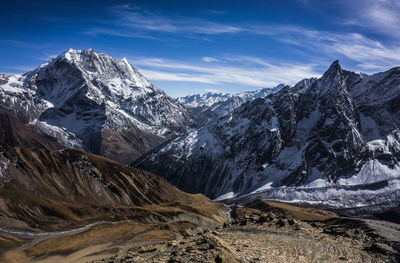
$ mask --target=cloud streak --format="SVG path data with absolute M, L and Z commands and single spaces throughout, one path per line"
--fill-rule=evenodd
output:
M 202 61 L 207 62 L 218 62 L 218 59 L 211 57 L 206 56 L 208 57 L 204 57 L 203 56 Z
M 395 38 L 399 38 L 398 32 L 400 31 L 400 2 L 397 0 L 355 0 L 351 1 L 343 1 L 342 4 L 346 10 L 351 10 L 343 21 L 344 25 L 352 25 L 371 30 L 378 33 L 384 33 L 391 36 Z
M 167 16 L 131 5 L 119 5 L 111 7 L 110 11 L 114 18 L 112 22 L 114 27 L 97 27 L 84 32 L 91 35 L 103 34 L 123 37 L 159 39 L 157 33 L 172 34 L 186 34 L 193 37 L 197 34 L 210 36 L 223 34 L 238 35 L 258 35 L 293 46 L 306 51 L 308 58 L 319 56 L 332 60 L 344 57 L 356 62 L 354 70 L 364 70 L 368 72 L 377 71 L 400 65 L 400 49 L 396 43 L 390 46 L 369 38 L 359 32 L 338 32 L 320 31 L 298 26 L 289 25 L 241 24 L 240 26 L 231 24 L 223 24 L 197 18 L 177 16 Z M 365 0 L 366 2 L 359 0 L 350 3 L 346 1 L 341 3 L 344 7 L 346 3 L 351 6 L 354 14 L 351 18 L 342 19 L 343 24 L 362 27 L 367 27 L 389 31 L 396 36 L 400 29 L 400 4 L 392 0 Z M 203 57 L 202 60 L 211 64 L 217 62 L 214 57 Z M 174 76 L 178 79 L 185 79 L 185 76 Z M 357 3 L 360 8 L 354 8 Z
M 265 87 L 273 87 L 281 83 L 288 84 L 294 84 L 304 78 L 319 76 L 320 74 L 314 70 L 315 65 L 311 64 L 282 63 L 274 64 L 269 63 L 259 58 L 233 56 L 229 57 L 218 58 L 218 62 L 211 64 L 201 65 L 201 64 L 158 58 L 151 58 L 131 59 L 132 63 L 151 80 L 193 82 L 209 84 L 230 84 L 243 85 L 262 88 Z M 235 66 L 231 65 L 232 60 L 235 60 Z
M 201 34 L 210 35 L 223 34 L 238 33 L 244 30 L 242 28 L 235 26 L 222 24 L 207 20 L 197 18 L 185 17 L 170 17 L 164 16 L 158 13 L 148 11 L 132 5 L 121 5 L 115 6 L 110 9 L 111 14 L 114 16 L 113 24 L 122 28 L 140 31 L 147 31 L 167 33 L 180 33 Z M 98 33 L 103 33 L 99 31 Z
M 383 70 L 400 65 L 400 49 L 398 45 L 388 46 L 379 41 L 371 39 L 359 33 L 338 33 L 326 31 L 311 30 L 307 28 L 292 26 L 259 26 L 249 29 L 252 33 L 266 36 L 287 44 L 295 46 L 307 51 L 308 54 L 313 54 L 313 56 L 318 56 L 333 59 L 344 57 L 357 63 L 358 70 L 364 70 L 368 72 L 374 72 Z

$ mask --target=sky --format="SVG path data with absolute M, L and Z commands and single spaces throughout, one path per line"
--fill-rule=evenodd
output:
M 292 85 L 304 78 L 321 76 L 334 60 L 339 59 L 342 67 L 349 70 L 371 74 L 389 69 L 400 65 L 400 0 L 338 0 L 334 1 L 304 0 L 228 0 L 176 1 L 170 0 L 148 1 L 99 1 L 14 0 L 2 3 L 2 14 L 0 18 L 0 72 L 8 74 L 26 72 L 69 49 L 85 49 L 92 48 L 97 52 L 108 54 L 118 59 L 126 58 L 144 75 L 157 86 L 173 97 L 209 92 L 222 92 L 233 93 L 275 86 L 281 83 Z

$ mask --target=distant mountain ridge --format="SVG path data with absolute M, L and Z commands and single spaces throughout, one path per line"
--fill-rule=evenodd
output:
M 117 60 L 106 54 L 96 53 L 93 49 L 85 50 L 78 50 L 70 49 L 36 69 L 22 75 L 0 76 L 0 102 L 6 108 L 12 109 L 13 114 L 23 117 L 29 125 L 41 133 L 48 135 L 57 139 L 58 143 L 66 147 L 82 148 L 86 151 L 102 155 L 122 162 L 129 163 L 144 153 L 166 140 L 186 131 L 187 126 L 191 123 L 192 115 L 187 109 L 152 84 L 136 69 L 125 59 Z
M 351 72 L 342 69 L 336 60 L 320 79 L 304 79 L 293 87 L 288 86 L 273 94 L 245 103 L 219 120 L 210 123 L 202 128 L 188 132 L 147 154 L 132 164 L 160 175 L 185 191 L 203 193 L 212 198 L 220 199 L 247 196 L 247 201 L 255 198 L 284 200 L 288 201 L 318 203 L 333 207 L 351 207 L 372 206 L 380 208 L 399 205 L 400 191 L 400 68 L 394 68 L 385 72 L 372 75 Z
M 203 118 L 207 122 L 215 118 L 224 116 L 247 101 L 251 101 L 258 98 L 265 97 L 270 94 L 278 91 L 285 86 L 281 84 L 273 88 L 266 88 L 258 90 L 250 91 L 243 92 L 235 94 L 223 93 L 217 93 L 209 92 L 204 94 L 190 95 L 182 97 L 178 97 L 177 101 L 189 108 L 193 110 Z

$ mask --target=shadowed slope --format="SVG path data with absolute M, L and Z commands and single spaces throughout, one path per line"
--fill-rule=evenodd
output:
M 95 221 L 112 221 L 126 219 L 132 219 L 139 222 L 163 222 L 184 220 L 206 225 L 213 225 L 226 219 L 224 205 L 212 202 L 202 195 L 192 195 L 184 193 L 168 183 L 163 179 L 142 170 L 129 168 L 125 165 L 94 155 L 71 149 L 56 151 L 51 151 L 40 149 L 14 148 L 6 146 L 0 148 L 0 219 L 3 227 L 16 228 L 26 228 L 30 227 L 48 230 L 56 230 L 62 228 L 74 228 Z
M 61 145 L 53 138 L 47 135 L 41 133 L 37 131 L 32 127 L 27 125 L 24 121 L 20 120 L 17 116 L 14 116 L 1 107 L 0 108 L 0 144 L 6 143 L 13 146 L 28 147 L 37 147 L 49 149 L 60 149 Z

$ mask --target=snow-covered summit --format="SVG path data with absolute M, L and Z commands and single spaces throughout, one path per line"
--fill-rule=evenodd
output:
M 257 98 L 265 97 L 270 94 L 278 91 L 285 86 L 281 84 L 273 88 L 267 88 L 251 91 L 247 91 L 239 93 L 234 94 L 224 93 L 218 93 L 210 92 L 203 94 L 190 95 L 183 97 L 177 98 L 177 101 L 201 115 L 207 115 L 203 118 L 208 118 L 208 121 L 221 117 L 227 114 L 247 101 L 251 101 Z
M 105 155 L 125 162 L 133 159 L 163 141 L 184 131 L 190 121 L 190 115 L 184 107 L 152 84 L 126 59 L 118 60 L 106 54 L 96 53 L 93 49 L 83 50 L 70 49 L 37 68 L 21 76 L 17 75 L 9 76 L 7 82 L 0 84 L 0 98 L 2 102 L 22 114 L 28 115 L 29 122 L 38 129 L 57 138 L 64 145 L 70 147 L 81 147 L 88 151 Z

